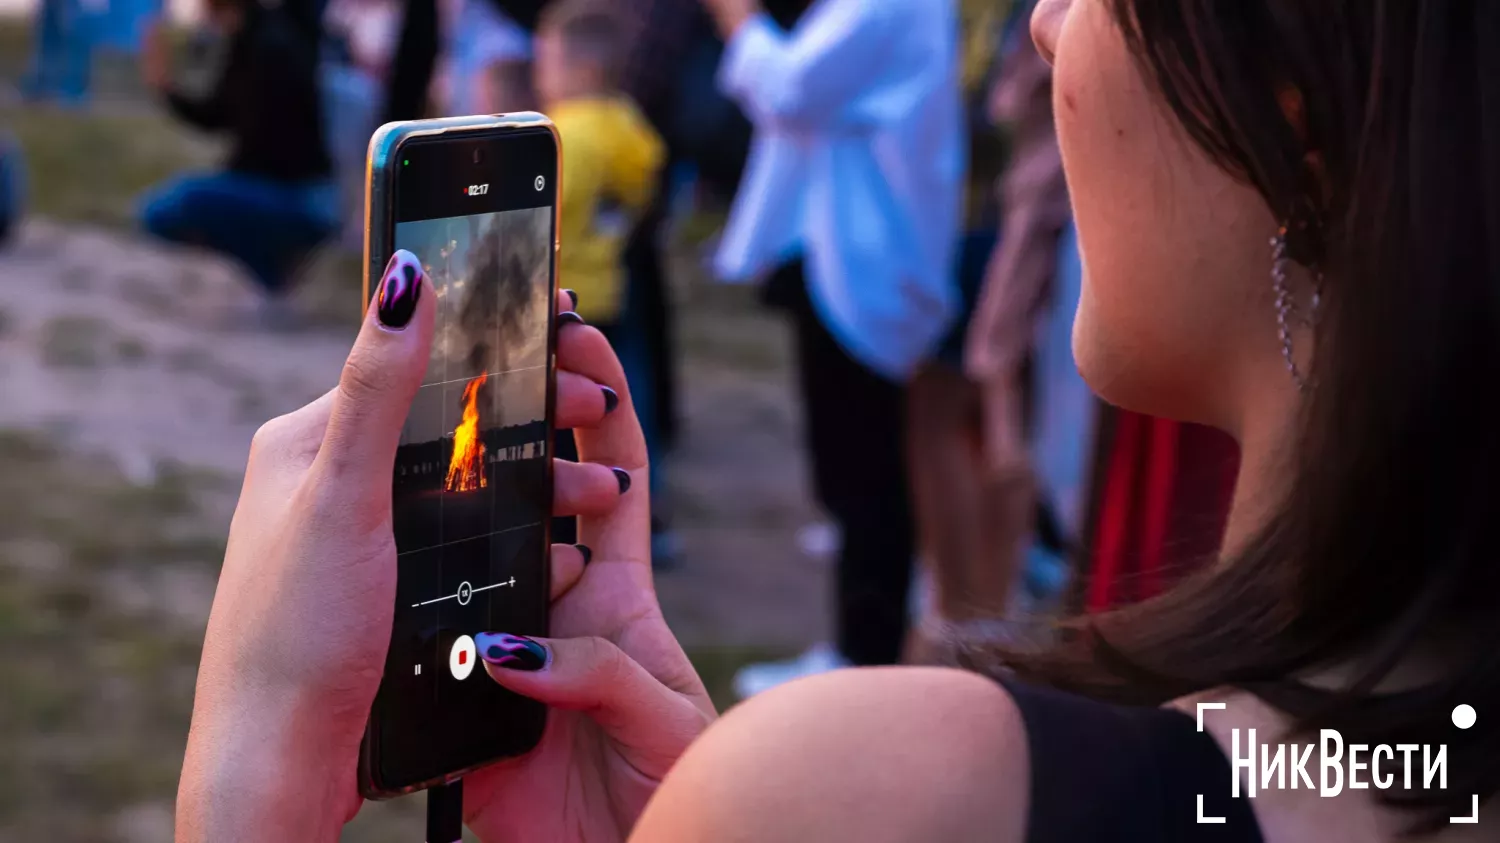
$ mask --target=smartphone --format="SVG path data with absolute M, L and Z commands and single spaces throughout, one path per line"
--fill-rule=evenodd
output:
M 422 262 L 436 295 L 436 330 L 426 374 L 404 426 L 392 471 L 392 516 L 398 569 L 394 619 L 383 677 L 369 718 L 360 759 L 360 789 L 367 798 L 386 798 L 447 781 L 495 760 L 525 753 L 539 742 L 546 720 L 545 707 L 503 689 L 485 674 L 473 642 L 477 632 L 492 631 L 534 636 L 547 634 L 555 353 L 554 311 L 559 145 L 553 124 L 538 113 L 388 123 L 373 136 L 369 150 L 364 300 L 367 307 L 392 252 L 405 248 Z

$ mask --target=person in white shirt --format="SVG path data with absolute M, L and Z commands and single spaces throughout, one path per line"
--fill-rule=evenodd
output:
M 755 0 L 702 0 L 725 34 L 726 50 L 719 73 L 720 88 L 741 104 L 756 129 L 751 155 L 716 258 L 716 271 L 729 281 L 768 277 L 767 296 L 794 316 L 799 375 L 816 493 L 839 529 L 836 651 L 817 647 L 792 664 L 746 668 L 736 682 L 741 694 L 754 693 L 801 674 L 851 664 L 894 664 L 902 652 L 915 541 L 906 473 L 904 438 L 905 383 L 937 348 L 958 312 L 959 295 L 952 271 L 966 164 L 958 65 L 958 24 L 953 0 L 814 0 L 789 32 L 777 26 Z

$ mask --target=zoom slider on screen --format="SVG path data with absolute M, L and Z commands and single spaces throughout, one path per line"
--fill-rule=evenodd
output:
M 517 581 L 514 576 L 507 580 L 479 587 L 475 587 L 467 581 L 460 583 L 457 589 L 454 593 L 437 598 L 412 604 L 412 609 L 449 600 L 456 600 L 461 605 L 467 605 L 472 598 L 473 594 L 496 588 L 507 587 L 514 587 Z

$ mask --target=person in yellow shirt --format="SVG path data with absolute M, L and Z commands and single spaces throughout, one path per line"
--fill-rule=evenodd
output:
M 559 282 L 577 293 L 579 314 L 600 329 L 616 328 L 624 310 L 626 277 L 621 256 L 633 225 L 652 201 L 665 155 L 665 145 L 631 99 L 615 87 L 629 39 L 622 23 L 598 0 L 564 0 L 550 5 L 540 23 L 535 44 L 535 84 L 544 109 L 557 126 L 562 140 Z
M 653 399 L 655 386 L 640 314 L 626 307 L 629 278 L 622 258 L 633 229 L 653 201 L 666 155 L 665 145 L 631 99 L 617 88 L 632 34 L 603 0 L 558 0 L 549 5 L 540 20 L 534 43 L 534 82 L 541 105 L 559 129 L 562 147 L 558 272 L 560 285 L 573 290 L 577 313 L 604 332 L 620 356 L 652 461 L 651 492 L 659 492 L 661 455 Z M 674 556 L 676 541 L 658 507 L 652 522 L 653 563 L 666 566 Z M 554 541 L 573 542 L 573 519 L 561 519 L 554 526 Z M 570 432 L 559 431 L 557 454 L 566 460 L 575 454 Z

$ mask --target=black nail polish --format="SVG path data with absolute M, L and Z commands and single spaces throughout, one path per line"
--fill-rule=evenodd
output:
M 604 397 L 605 407 L 605 414 L 607 415 L 613 412 L 618 406 L 620 401 L 619 396 L 616 391 L 609 387 L 600 385 Z
M 592 558 L 592 549 L 586 545 L 579 543 L 581 544 L 575 544 L 575 548 L 581 553 L 585 566 L 588 565 Z
M 576 311 L 579 300 L 578 294 L 573 289 L 564 289 L 563 291 L 570 299 L 572 311 Z
M 415 312 L 421 291 L 423 272 L 419 261 L 409 251 L 399 250 L 391 257 L 378 289 L 376 303 L 378 320 L 387 328 L 400 330 L 408 324 Z
M 625 494 L 630 489 L 632 481 L 631 475 L 622 468 L 615 467 L 611 469 L 617 480 L 619 487 L 619 491 L 621 495 Z
M 476 649 L 483 660 L 492 665 L 508 669 L 524 671 L 538 671 L 545 667 L 548 661 L 548 649 L 540 643 L 524 636 L 498 633 L 480 633 L 475 638 Z
M 567 324 L 575 324 L 582 325 L 586 324 L 585 320 L 575 311 L 566 311 L 558 315 L 557 320 L 560 325 Z

